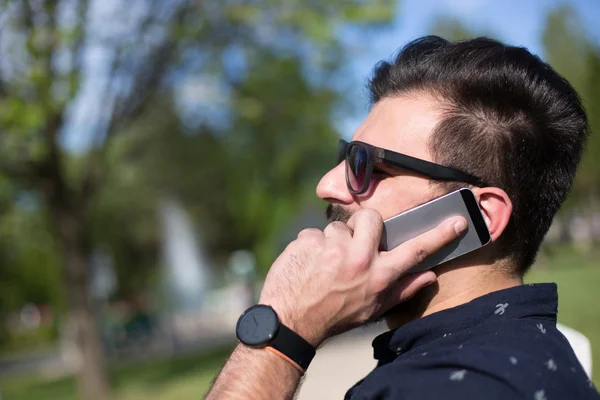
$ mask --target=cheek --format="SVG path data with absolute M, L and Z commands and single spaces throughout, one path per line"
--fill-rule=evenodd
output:
M 418 205 L 422 204 L 431 198 L 428 181 L 421 178 L 405 177 L 397 177 L 399 178 L 373 179 L 371 183 L 366 197 L 359 202 L 361 208 L 370 208 L 375 209 L 380 212 L 384 220 L 392 217 Z
M 376 193 L 376 189 L 382 181 L 375 173 L 373 173 L 370 180 L 369 186 L 366 192 L 367 195 Z

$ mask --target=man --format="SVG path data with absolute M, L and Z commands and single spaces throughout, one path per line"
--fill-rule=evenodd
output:
M 352 144 L 337 166 L 322 178 L 316 193 L 330 204 L 327 211 L 330 223 L 324 231 L 304 229 L 272 265 L 260 297 L 260 306 L 248 310 L 238 321 L 237 334 L 241 341 L 213 385 L 208 399 L 279 399 L 292 398 L 315 350 L 326 339 L 384 315 L 391 330 L 373 341 L 377 368 L 348 392 L 346 399 L 600 399 L 565 338 L 556 328 L 557 296 L 555 284 L 522 285 L 522 277 L 532 263 L 553 218 L 570 189 L 588 132 L 587 118 L 576 92 L 563 78 L 526 50 L 483 38 L 453 43 L 437 37 L 425 37 L 407 44 L 393 61 L 378 64 L 369 85 L 373 106 L 366 120 L 355 132 Z M 464 232 L 466 220 L 455 217 L 435 229 L 388 252 L 378 251 L 383 220 L 461 187 L 473 190 L 493 241 L 489 245 L 425 272 L 410 274 L 409 270 Z M 371 176 L 364 166 L 373 151 L 359 142 L 440 164 L 470 178 L 463 181 L 437 181 L 421 171 L 403 169 L 384 163 L 376 164 Z

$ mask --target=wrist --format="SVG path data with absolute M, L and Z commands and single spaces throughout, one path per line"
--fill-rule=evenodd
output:
M 261 297 L 258 304 L 263 304 L 273 308 L 277 314 L 280 322 L 300 336 L 309 343 L 316 349 L 325 341 L 327 335 L 323 328 L 325 328 L 324 324 L 320 321 L 315 324 L 313 316 L 318 314 L 310 310 L 303 310 L 299 307 L 290 305 L 283 301 L 275 301 L 266 299 Z
M 324 333 L 318 331 L 318 324 L 313 324 L 306 318 L 302 318 L 300 313 L 282 312 L 280 315 L 278 308 L 273 307 L 276 312 L 278 313 L 281 323 L 297 334 L 305 340 L 316 350 L 323 342 L 326 338 Z
M 269 305 L 263 304 L 258 304 L 247 309 L 240 317 L 236 326 L 236 335 L 243 344 L 250 347 L 259 348 L 266 348 L 270 351 L 269 347 L 275 350 L 274 354 L 281 355 L 283 359 L 292 361 L 294 366 L 298 366 L 299 371 L 303 373 L 307 369 L 315 354 L 315 344 L 318 344 L 316 337 L 308 336 L 308 340 L 287 324 L 293 321 L 286 316 L 282 317 L 274 308 Z

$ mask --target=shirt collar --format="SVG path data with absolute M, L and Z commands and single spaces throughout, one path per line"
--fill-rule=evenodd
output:
M 375 360 L 388 361 L 416 346 L 420 346 L 443 337 L 454 332 L 472 327 L 501 317 L 514 319 L 528 317 L 535 317 L 556 320 L 558 301 L 557 286 L 552 283 L 522 285 L 490 293 L 459 306 L 438 312 L 410 322 L 397 329 L 387 332 L 376 337 L 373 342 Z

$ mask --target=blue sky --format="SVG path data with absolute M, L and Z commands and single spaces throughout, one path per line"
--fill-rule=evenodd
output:
M 475 32 L 486 32 L 509 44 L 524 46 L 537 55 L 544 56 L 541 39 L 547 13 L 561 5 L 571 5 L 581 20 L 583 29 L 591 40 L 600 43 L 600 0 L 458 0 L 400 0 L 397 15 L 391 28 L 382 31 L 368 37 L 369 43 L 365 46 L 367 50 L 360 52 L 359 60 L 353 65 L 352 72 L 357 82 L 364 83 L 374 64 L 381 59 L 386 59 L 400 47 L 415 38 L 432 33 L 432 26 L 438 17 L 445 16 L 454 17 Z M 362 113 L 346 119 L 339 128 L 343 135 L 349 137 L 367 113 L 366 107 L 361 107 Z M 366 104 L 366 93 L 361 86 L 355 94 L 360 95 Z

